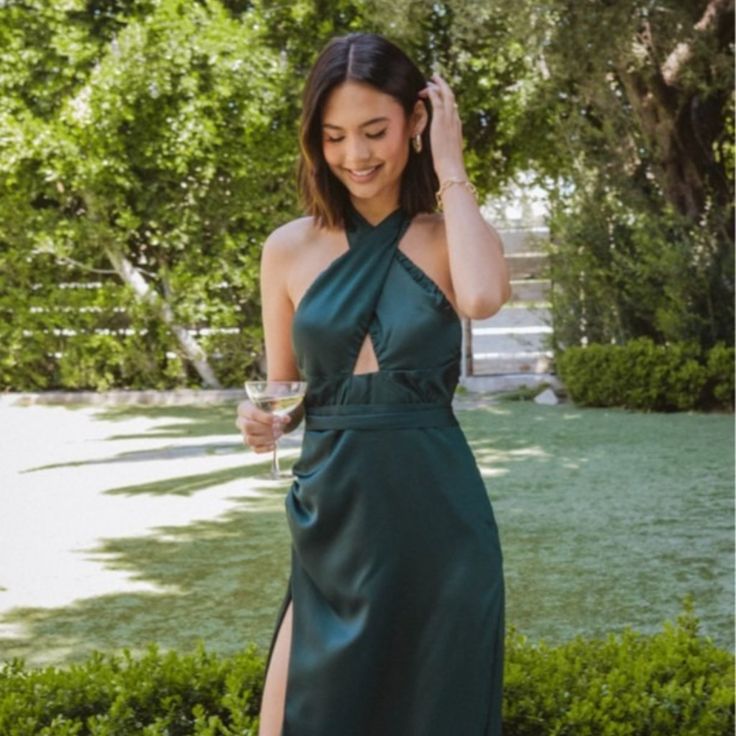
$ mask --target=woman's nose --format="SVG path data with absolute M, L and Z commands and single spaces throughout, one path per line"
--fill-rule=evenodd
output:
M 366 141 L 359 136 L 347 140 L 345 155 L 346 164 L 348 168 L 352 168 L 359 164 L 369 161 L 371 157 L 370 149 Z

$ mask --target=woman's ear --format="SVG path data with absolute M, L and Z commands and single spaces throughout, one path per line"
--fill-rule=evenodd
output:
M 410 117 L 409 126 L 411 137 L 413 137 L 423 132 L 428 122 L 428 114 L 426 104 L 423 99 L 418 99 L 415 104 L 414 108 Z

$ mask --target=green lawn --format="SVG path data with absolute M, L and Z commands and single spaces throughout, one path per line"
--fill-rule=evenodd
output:
M 683 596 L 692 592 L 702 631 L 725 648 L 733 648 L 733 416 L 714 414 L 651 414 L 506 401 L 457 412 L 484 475 L 501 534 L 507 589 L 507 621 L 531 637 L 557 643 L 578 634 L 599 635 L 629 627 L 654 632 L 680 612 Z M 110 462 L 121 460 L 116 446 L 136 436 L 150 439 L 149 457 L 174 456 L 177 439 L 200 439 L 193 447 L 213 456 L 233 454 L 233 467 L 181 476 L 173 462 L 167 477 L 133 485 L 118 477 L 106 477 L 104 493 L 126 500 L 143 494 L 186 497 L 210 492 L 220 484 L 235 482 L 259 494 L 234 494 L 225 514 L 188 524 L 159 527 L 149 535 L 104 539 L 98 550 L 103 562 L 163 588 L 163 592 L 115 593 L 82 599 L 64 607 L 15 608 L 0 615 L 0 632 L 22 623 L 24 636 L 0 635 L 0 659 L 15 656 L 59 662 L 81 659 L 92 649 L 142 648 L 148 640 L 167 648 L 190 649 L 200 637 L 208 648 L 227 654 L 252 641 L 267 647 L 288 576 L 290 541 L 282 502 L 287 486 L 278 488 L 253 478 L 267 469 L 270 457 L 262 454 L 259 465 L 240 464 L 248 456 L 233 433 L 233 405 L 195 408 L 129 408 L 97 411 L 94 419 L 109 427 Z M 156 419 L 155 431 L 128 432 L 131 419 Z M 297 437 L 285 438 L 284 468 L 296 457 Z M 35 470 L 83 466 L 84 459 L 38 466 Z M 229 433 L 234 443 L 221 441 Z
M 567 406 L 541 407 L 529 402 L 509 402 L 463 413 L 461 421 L 484 474 L 499 526 L 504 550 L 509 620 L 528 635 L 557 643 L 580 632 L 597 636 L 629 625 L 642 631 L 658 631 L 664 618 L 674 618 L 685 595 L 692 592 L 704 632 L 731 649 L 733 645 L 733 487 L 733 415 L 637 413 L 618 409 L 586 409 Z

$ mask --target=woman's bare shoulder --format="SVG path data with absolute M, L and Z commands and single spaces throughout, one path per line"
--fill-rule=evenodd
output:
M 265 241 L 262 256 L 264 265 L 262 272 L 264 279 L 280 283 L 293 305 L 297 303 L 294 294 L 302 293 L 306 288 L 302 285 L 313 276 L 314 265 L 319 263 L 317 252 L 322 252 L 324 245 L 331 245 L 327 231 L 318 227 L 313 216 L 305 216 L 287 222 L 274 229 Z
M 269 234 L 264 243 L 264 255 L 266 252 L 276 257 L 289 257 L 297 249 L 314 238 L 316 229 L 313 216 L 306 216 L 291 220 L 277 227 Z

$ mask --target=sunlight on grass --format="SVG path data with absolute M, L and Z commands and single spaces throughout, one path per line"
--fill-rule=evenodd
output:
M 596 635 L 630 626 L 645 631 L 658 631 L 662 621 L 678 614 L 683 596 L 692 592 L 704 632 L 726 647 L 732 646 L 731 622 L 733 539 L 732 416 L 639 414 L 620 410 L 540 406 L 519 400 L 456 412 L 484 477 L 501 535 L 507 591 L 507 620 L 535 640 L 563 641 L 577 634 Z M 284 507 L 288 483 L 267 480 L 270 456 L 243 449 L 233 425 L 233 405 L 200 407 L 129 407 L 90 413 L 96 443 L 79 442 L 17 472 L 34 497 L 51 499 L 62 488 L 66 508 L 88 509 L 85 524 L 99 527 L 105 518 L 91 501 L 114 505 L 106 528 L 117 529 L 114 516 L 130 515 L 137 531 L 124 535 L 97 531 L 94 544 L 74 544 L 72 555 L 142 587 L 74 598 L 68 605 L 23 605 L 0 612 L 0 657 L 22 656 L 37 664 L 80 660 L 93 649 L 142 651 L 150 641 L 167 648 L 188 649 L 199 641 L 222 654 L 237 651 L 251 641 L 266 649 L 288 578 L 291 546 Z M 298 458 L 300 433 L 283 438 L 279 456 L 285 469 Z M 142 523 L 141 513 L 171 523 Z M 93 496 L 78 494 L 83 485 L 95 491 Z M 59 576 L 68 570 L 60 557 Z M 74 590 L 79 583 L 62 577 Z

